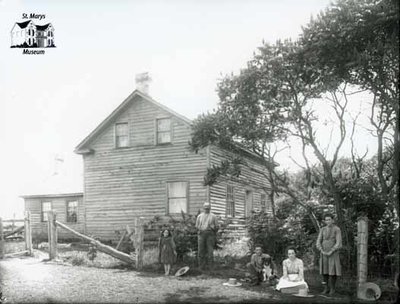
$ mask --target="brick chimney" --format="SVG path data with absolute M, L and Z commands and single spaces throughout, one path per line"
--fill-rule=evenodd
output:
M 149 95 L 149 85 L 152 79 L 150 77 L 148 72 L 146 72 L 142 73 L 136 74 L 135 80 L 136 84 L 136 89 L 143 93 L 147 95 Z

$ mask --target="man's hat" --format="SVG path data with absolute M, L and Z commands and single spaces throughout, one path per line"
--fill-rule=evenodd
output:
M 301 288 L 303 289 L 299 289 L 297 294 L 294 294 L 294 296 L 301 297 L 314 297 L 314 295 L 308 294 L 308 289 L 306 288 Z
M 189 271 L 189 267 L 187 266 L 184 267 L 179 269 L 175 274 L 175 276 L 181 276 L 183 275 Z
M 222 284 L 225 286 L 233 287 L 237 287 L 242 285 L 241 283 L 237 282 L 237 279 L 235 278 L 229 278 L 228 282 Z
M 381 291 L 378 285 L 370 282 L 368 282 L 360 285 L 358 291 L 358 298 L 367 301 L 374 301 L 380 298 L 381 294 Z
M 207 208 L 210 209 L 211 208 L 211 204 L 208 202 L 204 202 L 203 207 L 203 208 Z

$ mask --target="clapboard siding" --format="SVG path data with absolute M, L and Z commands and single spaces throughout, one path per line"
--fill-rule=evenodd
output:
M 244 218 L 246 214 L 245 207 L 245 196 L 246 190 L 252 192 L 253 196 L 253 210 L 261 210 L 261 194 L 267 194 L 265 190 L 269 189 L 269 184 L 265 177 L 260 172 L 266 171 L 261 164 L 250 158 L 245 157 L 245 161 L 251 168 L 255 168 L 258 172 L 254 172 L 254 171 L 245 166 L 241 166 L 241 173 L 239 177 L 229 179 L 223 176 L 219 177 L 214 185 L 210 186 L 210 200 L 212 204 L 213 212 L 223 217 L 226 217 L 226 203 L 227 185 L 231 185 L 234 187 L 235 207 L 235 217 L 240 218 Z M 210 165 L 219 165 L 222 160 L 231 160 L 234 154 L 221 148 L 214 146 L 210 146 L 209 150 L 210 156 Z M 268 195 L 266 195 L 266 211 L 271 213 L 271 205 L 269 201 Z
M 117 240 L 119 235 L 115 232 L 125 229 L 126 225 L 133 225 L 134 217 L 139 215 L 148 218 L 165 215 L 167 211 L 167 182 L 180 181 L 185 181 L 189 183 L 188 213 L 197 213 L 207 196 L 206 188 L 203 184 L 203 179 L 207 166 L 207 157 L 205 149 L 197 154 L 190 151 L 188 143 L 190 139 L 191 128 L 188 123 L 152 103 L 137 97 L 130 104 L 125 111 L 115 118 L 87 147 L 95 151 L 91 154 L 84 155 L 84 182 L 86 225 L 86 232 L 103 239 Z M 172 144 L 156 145 L 156 118 L 171 117 Z M 114 127 L 117 122 L 127 122 L 129 127 L 129 148 L 115 148 Z
M 45 195 L 41 196 L 37 195 L 32 197 L 25 197 L 25 210 L 31 212 L 31 222 L 33 238 L 46 238 L 48 235 L 48 223 L 42 221 L 42 202 L 51 202 L 52 206 L 52 210 L 56 212 L 57 220 L 66 224 L 73 229 L 79 232 L 84 232 L 84 220 L 85 222 L 83 203 L 83 194 L 74 196 L 67 195 L 63 196 L 57 195 L 53 196 L 49 195 Z M 75 199 L 78 203 L 77 222 L 75 223 L 67 222 L 67 201 L 74 201 Z M 75 236 L 62 229 L 58 229 L 58 237 L 61 241 L 64 238 L 72 238 Z

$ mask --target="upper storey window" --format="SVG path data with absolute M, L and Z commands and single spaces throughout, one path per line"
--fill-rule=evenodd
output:
M 128 123 L 116 123 L 115 126 L 115 144 L 116 148 L 121 148 L 130 146 L 129 145 L 129 134 Z
M 157 119 L 156 128 L 157 126 L 157 144 L 160 144 L 171 143 L 171 137 L 172 139 L 171 132 L 171 119 L 169 118 L 164 118 L 160 119 Z

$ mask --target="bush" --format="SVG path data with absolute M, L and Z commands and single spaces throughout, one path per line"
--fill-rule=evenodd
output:
M 70 261 L 73 266 L 77 266 L 86 265 L 86 259 L 85 255 L 81 252 L 74 252 L 74 253 L 71 258 L 71 261 Z
M 197 230 L 195 226 L 197 217 L 201 213 L 199 212 L 195 215 L 187 214 L 182 212 L 180 217 L 176 218 L 171 216 L 170 215 L 167 221 L 163 220 L 162 218 L 157 216 L 155 217 L 146 224 L 149 226 L 156 226 L 161 232 L 165 229 L 169 229 L 172 233 L 176 245 L 177 257 L 178 261 L 182 261 L 185 254 L 190 253 L 197 253 L 198 242 L 197 235 Z M 226 227 L 226 223 L 220 219 L 219 220 L 220 228 L 217 234 L 216 249 L 221 248 L 223 243 L 221 235 L 222 235 Z
M 288 247 L 292 247 L 296 249 L 298 257 L 312 252 L 312 247 L 316 240 L 316 235 L 310 235 L 306 233 L 301 223 L 301 219 L 290 217 L 283 220 L 281 219 L 277 219 L 273 220 L 270 215 L 261 212 L 259 213 L 252 213 L 246 224 L 249 236 L 249 247 L 252 253 L 253 252 L 257 244 L 261 245 L 264 252 L 272 256 L 275 262 L 279 263 L 285 259 L 287 255 L 287 251 Z

